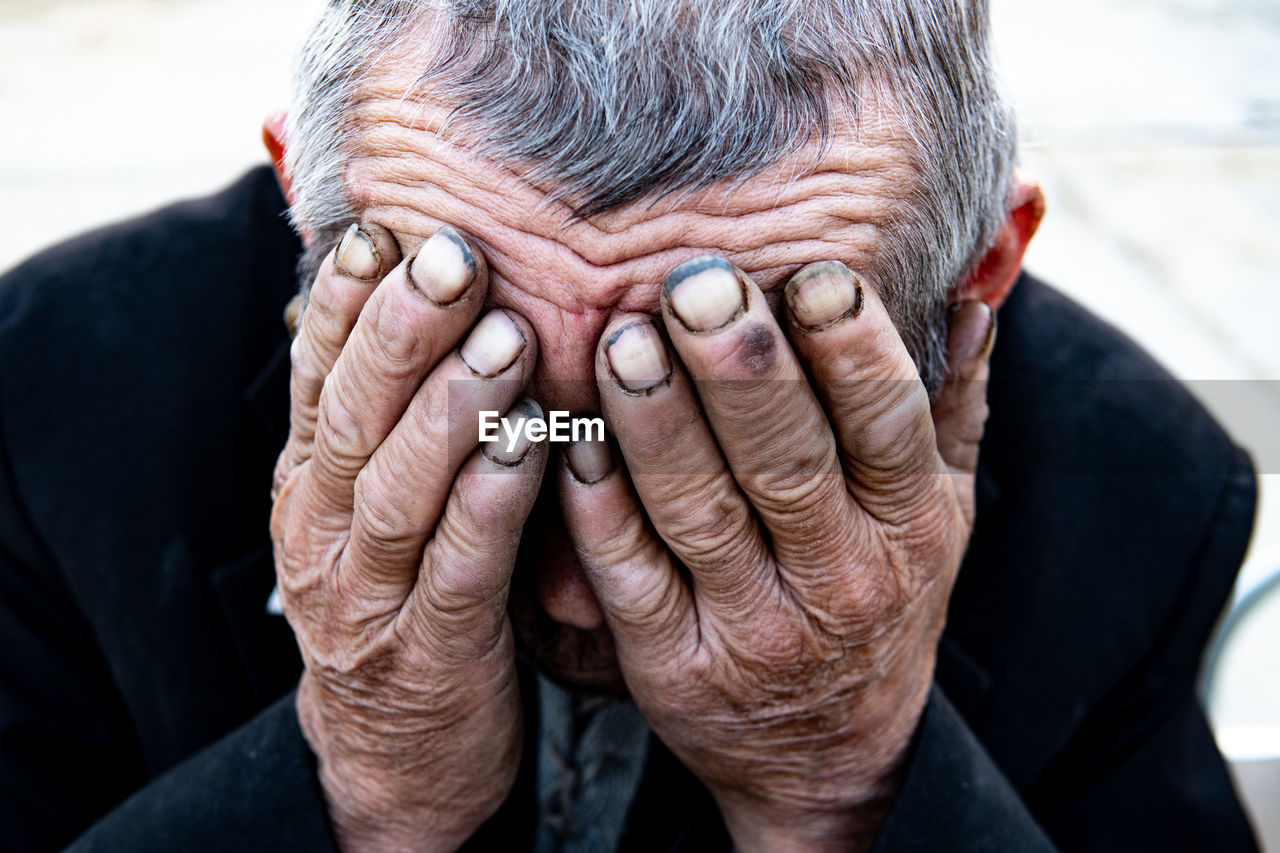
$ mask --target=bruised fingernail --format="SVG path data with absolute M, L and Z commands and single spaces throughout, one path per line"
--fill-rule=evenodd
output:
M 505 467 L 514 467 L 520 464 L 534 442 L 525 426 L 532 421 L 543 420 L 543 411 L 537 402 L 528 398 L 524 398 L 515 404 L 503 417 L 507 424 L 512 424 L 510 437 L 505 437 L 495 442 L 486 442 L 482 444 L 482 452 L 490 461 Z
M 606 355 L 615 380 L 624 390 L 634 393 L 646 393 L 667 381 L 672 371 L 672 366 L 664 344 L 657 330 L 651 322 L 642 320 L 625 325 L 613 332 L 606 344 Z
M 603 480 L 614 469 L 614 459 L 607 440 L 601 434 L 597 440 L 588 439 L 572 441 L 566 452 L 566 461 L 572 475 L 581 483 L 589 485 Z
M 366 281 L 374 279 L 380 268 L 380 257 L 373 239 L 354 222 L 345 233 L 336 251 L 335 262 L 341 272 L 350 277 Z
M 845 264 L 837 261 L 825 261 L 806 266 L 792 277 L 785 288 L 785 298 L 795 322 L 802 328 L 813 331 L 829 327 L 849 317 L 857 317 L 863 309 L 864 299 L 861 283 Z
M 990 305 L 981 300 L 965 300 L 951 306 L 948 339 L 949 359 L 954 363 L 962 363 L 974 360 L 987 360 L 994 346 L 997 326 L 996 317 Z
M 491 311 L 478 323 L 460 349 L 459 355 L 470 368 L 482 377 L 494 377 L 512 365 L 527 344 L 520 329 L 505 311 L 499 309 Z
M 711 332 L 727 326 L 745 311 L 745 291 L 737 270 L 732 264 L 719 257 L 704 257 L 685 262 L 671 271 L 664 284 L 663 293 L 672 312 L 687 329 L 694 332 Z
M 423 292 L 434 302 L 440 305 L 446 305 L 458 299 L 475 278 L 477 270 L 475 257 L 465 240 L 451 226 L 444 226 L 435 232 L 421 247 L 408 269 L 410 282 Z

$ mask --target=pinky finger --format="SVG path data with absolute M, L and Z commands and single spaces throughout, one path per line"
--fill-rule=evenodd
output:
M 383 277 L 399 263 L 400 255 L 396 242 L 390 233 L 375 225 L 359 226 L 353 223 L 335 249 L 325 259 L 310 290 L 309 300 L 298 321 L 298 333 L 291 348 L 291 417 L 288 460 L 291 469 L 309 457 L 314 437 L 321 391 L 365 304 Z
M 979 449 L 987 417 L 987 381 L 996 328 L 994 313 L 984 302 L 974 300 L 957 303 L 950 312 L 947 356 L 949 369 L 944 386 L 932 402 L 932 413 L 939 452 L 956 482 L 966 517 L 972 523 L 974 513 L 972 480 L 977 468 Z
M 398 263 L 399 249 L 392 235 L 377 226 L 368 225 L 361 227 L 353 223 L 335 249 L 328 254 L 308 292 L 306 307 L 298 314 L 302 293 L 290 303 L 288 321 L 291 332 L 296 331 L 290 351 L 291 368 L 290 387 L 290 428 L 287 444 L 277 460 L 272 483 L 272 501 L 277 500 L 291 473 L 310 457 L 314 442 L 321 390 L 364 305 L 383 276 Z

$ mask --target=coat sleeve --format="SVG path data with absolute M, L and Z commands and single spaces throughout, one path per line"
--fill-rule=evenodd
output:
M 1059 758 L 1024 794 L 1050 835 L 1065 849 L 1108 851 L 1143 849 L 1180 851 L 1256 851 L 1258 846 L 1196 695 L 1196 681 L 1204 649 L 1232 588 L 1251 535 L 1256 499 L 1256 483 L 1251 464 L 1245 452 L 1235 448 L 1234 474 L 1227 477 L 1198 550 L 1185 571 L 1167 573 L 1181 583 L 1178 595 L 1154 644 L 1124 682 L 1120 684 L 1089 714 Z M 1180 488 L 1201 488 L 1224 479 L 1191 477 Z
M 1056 849 L 1017 792 L 1002 773 L 937 685 L 932 687 L 917 735 L 906 779 L 892 811 L 873 848 L 873 853 L 898 853 L 902 851 L 1023 851 L 1031 853 Z
M 1250 535 L 1256 486 L 1247 458 L 1240 452 L 1237 473 L 1223 486 L 1215 513 L 1158 640 L 1131 674 L 1088 717 L 1044 775 L 1020 791 L 1003 775 L 965 721 L 935 684 L 917 734 L 905 783 L 873 850 L 877 853 L 920 850 L 979 851 L 1257 851 L 1257 844 L 1195 695 L 1195 680 L 1203 648 L 1231 587 Z
M 18 853 L 58 850 L 70 843 L 73 851 L 335 850 L 311 752 L 300 732 L 291 693 L 236 730 L 156 778 L 148 780 L 133 723 L 86 619 L 80 614 L 48 548 L 35 531 L 15 489 L 0 420 L 0 655 L 0 823 L 4 850 Z
M 151 782 L 103 818 L 67 849 L 67 853 L 105 853 L 109 851 L 180 850 L 195 853 L 226 851 L 336 851 L 315 772 L 314 758 L 300 730 L 291 692 L 241 727 Z
M 6 849 L 20 852 L 57 850 L 145 779 L 135 732 L 105 662 L 96 647 L 88 623 L 71 603 L 71 596 L 47 548 L 34 531 L 15 493 L 3 430 L 0 423 L 0 813 Z

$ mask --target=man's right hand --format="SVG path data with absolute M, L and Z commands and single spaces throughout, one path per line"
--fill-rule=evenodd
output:
M 316 755 L 332 826 L 343 850 L 454 849 L 499 807 L 516 776 L 522 733 L 511 629 L 506 613 L 507 591 L 522 527 L 535 499 L 546 460 L 545 444 L 527 444 L 508 455 L 499 444 L 477 450 L 478 412 L 538 406 L 518 399 L 536 364 L 536 342 L 529 322 L 507 310 L 492 310 L 479 320 L 487 289 L 487 269 L 479 253 L 449 227 L 437 232 L 412 259 L 402 262 L 393 237 L 374 225 L 351 229 L 320 269 L 292 351 L 291 431 L 275 471 L 271 528 L 281 601 L 306 663 L 296 700 L 301 727 Z

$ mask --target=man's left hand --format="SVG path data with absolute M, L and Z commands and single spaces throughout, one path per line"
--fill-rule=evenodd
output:
M 597 375 L 604 412 L 626 465 L 613 466 L 602 446 L 573 445 L 560 483 L 564 514 L 585 574 L 603 608 L 629 690 L 653 729 L 713 793 L 739 850 L 868 848 L 891 806 L 927 696 L 948 600 L 973 524 L 973 477 L 985 414 L 984 384 L 992 318 L 986 306 L 971 302 L 953 316 L 952 379 L 933 405 L 877 293 L 839 262 L 804 267 L 786 286 L 786 334 L 751 278 L 722 260 L 707 257 L 677 267 L 663 288 L 663 323 L 644 315 L 619 316 L 606 329 L 597 351 Z

